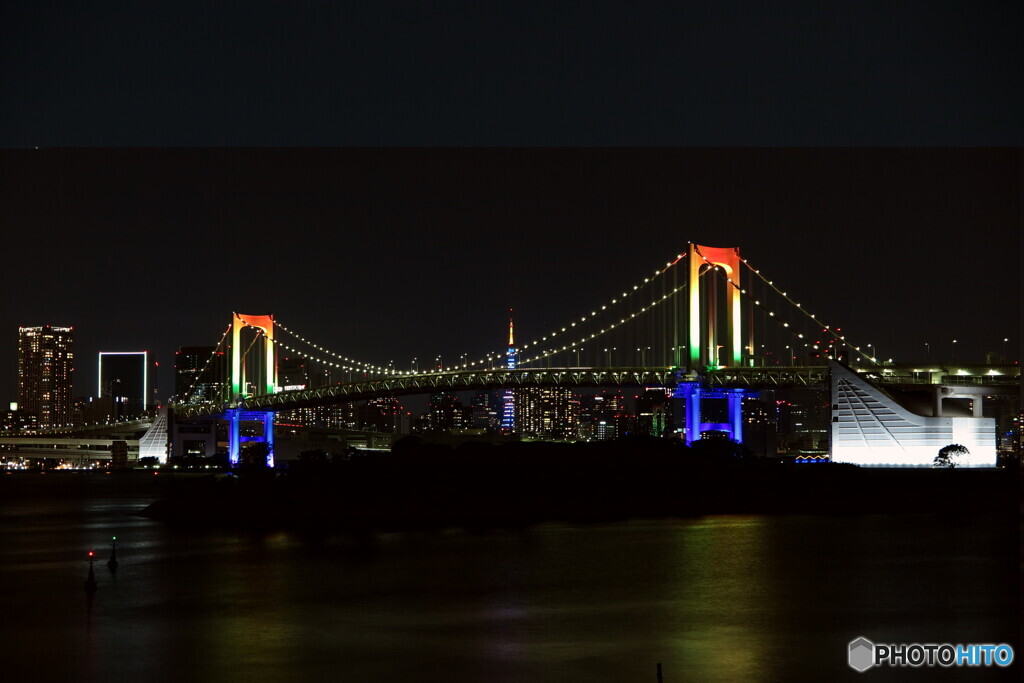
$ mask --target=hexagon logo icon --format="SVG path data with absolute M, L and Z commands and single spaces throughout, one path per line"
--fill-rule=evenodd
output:
M 870 641 L 863 637 L 859 637 L 849 643 L 848 662 L 850 667 L 860 672 L 862 672 L 873 666 L 874 652 L 874 644 Z

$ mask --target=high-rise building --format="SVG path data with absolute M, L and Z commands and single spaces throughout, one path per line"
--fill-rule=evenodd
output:
M 482 390 L 477 392 L 470 400 L 470 405 L 472 409 L 472 427 L 476 429 L 484 429 L 488 432 L 493 432 L 498 431 L 500 420 L 500 406 L 496 408 L 494 398 L 491 391 Z
M 514 390 L 516 411 L 516 433 L 550 439 L 575 439 L 577 431 L 576 414 L 571 409 L 572 394 L 570 388 L 558 387 L 528 387 Z
M 311 387 L 310 376 L 307 367 L 306 358 L 299 356 L 281 356 L 278 361 L 278 384 L 283 391 L 303 390 Z
M 0 411 L 0 432 L 4 432 L 10 435 L 15 434 L 33 434 L 37 432 L 37 415 L 18 409 L 18 404 L 14 402 L 9 404 L 9 409 L 4 411 Z
M 280 356 L 278 362 L 278 384 L 283 391 L 289 391 L 304 390 L 311 387 L 310 378 L 305 358 L 300 356 Z M 279 412 L 276 417 L 276 421 L 283 424 L 310 426 L 325 426 L 325 417 L 328 410 L 326 406 L 300 408 Z
M 98 357 L 98 380 L 97 395 L 101 401 L 109 403 L 110 419 L 117 421 L 135 419 L 146 412 L 148 401 L 149 372 L 148 351 L 130 352 L 101 352 Z
M 756 392 L 751 392 L 743 397 L 742 403 L 743 423 L 743 444 L 754 456 L 777 457 L 777 426 L 778 404 L 775 398 L 775 392 L 771 390 Z
M 609 440 L 618 438 L 625 433 L 629 417 L 624 397 L 618 392 L 611 393 L 603 392 L 589 398 L 589 405 L 584 407 L 582 419 L 591 424 L 581 424 L 581 438 L 594 438 L 598 440 Z
M 18 401 L 20 410 L 36 415 L 39 430 L 69 424 L 71 417 L 72 401 L 73 351 L 73 328 L 46 325 L 34 327 L 19 327 L 19 360 L 18 370 L 19 390 Z
M 782 450 L 825 450 L 829 449 L 830 411 L 830 398 L 826 390 L 815 388 L 796 388 L 780 392 L 782 400 L 777 402 L 778 411 L 777 415 L 778 439 Z
M 357 413 L 358 425 L 361 430 L 405 434 L 409 433 L 410 415 L 403 407 L 399 400 L 394 396 L 369 399 L 365 404 L 358 406 Z
M 428 410 L 421 422 L 422 431 L 441 432 L 449 432 L 455 429 L 464 429 L 470 427 L 472 423 L 472 408 L 464 406 L 458 396 L 451 392 L 442 391 L 432 394 L 428 403 Z
M 227 380 L 227 355 L 213 346 L 192 346 L 190 347 L 180 347 L 175 354 L 175 396 L 177 401 L 191 403 L 217 400 Z
M 660 437 L 670 434 L 672 430 L 672 417 L 671 390 L 660 387 L 655 388 L 645 388 L 643 393 L 637 396 L 637 419 L 638 433 L 646 435 Z

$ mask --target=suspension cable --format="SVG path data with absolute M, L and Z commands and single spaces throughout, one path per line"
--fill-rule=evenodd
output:
M 380 374 L 388 375 L 387 369 L 372 366 L 350 365 L 352 366 L 337 363 L 319 356 L 312 355 L 300 349 L 298 349 L 278 339 L 270 339 L 273 344 L 304 358 L 310 360 L 315 361 L 324 365 L 348 371 L 365 372 L 370 369 L 376 370 Z
M 667 262 L 664 267 L 655 270 L 653 275 L 634 285 L 631 289 L 627 289 L 617 296 L 612 298 L 610 302 L 597 308 L 564 326 L 557 328 L 546 335 L 518 347 L 520 351 L 539 345 L 569 331 L 581 324 L 598 316 L 613 306 L 621 304 L 638 292 L 642 292 L 643 285 L 652 282 L 667 272 L 688 256 L 688 253 L 681 253 L 672 261 Z M 346 363 L 361 367 L 365 370 L 378 372 L 387 375 L 410 375 L 423 373 L 391 369 L 346 357 L 308 340 L 301 335 L 275 320 L 275 324 L 304 343 L 325 354 Z M 504 351 L 490 351 L 481 359 L 437 369 L 437 372 L 449 372 L 464 368 L 488 365 L 504 356 Z M 634 316 L 624 319 L 598 334 L 615 328 Z M 678 292 L 685 286 L 676 288 L 658 302 Z M 539 355 L 529 359 L 545 358 L 555 352 Z M 565 346 L 566 350 L 578 346 L 580 342 Z M 336 367 L 341 366 L 330 361 L 320 361 Z M 295 353 L 302 354 L 297 349 L 290 349 Z M 318 360 L 312 356 L 304 356 L 311 359 Z M 648 310 L 649 306 L 641 310 Z
M 753 268 L 746 259 L 741 259 L 745 266 L 771 289 L 781 296 L 788 302 L 831 337 L 838 345 L 842 345 L 854 350 L 865 361 L 878 362 L 860 350 L 860 346 L 855 346 L 846 341 L 846 335 L 840 334 L 836 329 L 820 320 L 813 314 L 804 309 L 800 303 L 796 302 L 783 291 L 776 286 L 762 274 L 759 269 Z M 768 311 L 769 317 L 775 317 L 774 312 Z M 803 338 L 803 334 L 798 334 L 798 338 Z M 788 323 L 783 325 L 788 327 Z
M 275 320 L 275 325 L 305 344 L 344 363 L 353 365 L 344 369 L 355 370 L 372 371 L 384 374 L 392 374 L 387 368 L 371 363 L 356 360 L 334 352 L 310 341 L 298 333 L 282 324 L 279 320 Z M 314 356 L 305 355 L 308 359 L 318 360 L 334 367 L 343 367 L 335 362 L 320 359 Z M 282 342 L 273 340 L 277 343 L 297 354 L 304 355 L 302 352 Z M 395 374 L 404 374 L 399 371 Z
M 179 397 L 179 400 L 188 400 L 194 390 L 205 373 L 210 363 L 217 354 L 222 345 L 233 327 L 229 324 L 222 335 L 219 341 L 205 362 L 201 370 L 196 375 L 190 387 L 186 390 L 184 398 Z
M 875 361 L 859 350 L 859 346 L 855 347 L 847 342 L 844 335 L 840 335 L 830 326 L 824 323 L 815 316 L 803 308 L 801 304 L 796 302 L 760 273 L 759 269 L 754 268 L 747 259 L 740 257 L 740 261 L 755 275 L 788 302 L 831 336 L 833 340 L 852 349 L 864 359 Z M 732 286 L 740 291 L 744 296 L 748 291 L 739 285 L 739 276 L 737 272 L 736 281 L 727 275 L 727 282 Z M 775 318 L 775 313 L 762 305 L 760 301 L 755 299 L 752 303 L 765 312 L 771 318 Z M 700 251 L 699 246 L 695 251 L 708 265 L 713 265 Z M 794 333 L 799 340 L 804 338 L 803 333 Z M 788 328 L 789 324 L 783 321 L 782 326 Z M 813 347 L 818 350 L 817 345 Z
M 544 351 L 532 357 L 523 359 L 522 363 L 528 363 L 547 358 L 558 353 L 574 350 L 579 346 L 606 334 L 672 298 L 680 292 L 688 288 L 689 282 L 678 286 L 654 300 L 649 304 L 611 324 L 607 327 L 561 347 Z M 702 278 L 709 271 L 706 271 L 701 274 Z

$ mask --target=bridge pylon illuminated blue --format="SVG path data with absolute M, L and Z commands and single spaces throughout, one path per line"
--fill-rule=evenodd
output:
M 230 464 L 234 466 L 239 463 L 242 443 L 253 442 L 266 444 L 265 463 L 267 467 L 274 467 L 274 410 L 242 410 L 239 406 L 248 395 L 247 373 L 261 384 L 266 394 L 276 394 L 277 372 L 273 346 L 274 334 L 273 315 L 247 315 L 234 313 L 232 320 L 231 406 L 224 412 L 228 423 L 228 455 Z M 242 330 L 247 327 L 255 329 L 264 339 L 263 366 L 247 367 L 248 353 L 242 353 Z M 242 422 L 256 422 L 262 425 L 261 434 L 242 436 Z M 249 349 L 256 344 L 254 339 Z
M 684 381 L 677 384 L 673 397 L 683 399 L 685 403 L 685 440 L 688 445 L 701 438 L 701 434 L 706 431 L 715 431 L 727 433 L 729 439 L 738 442 L 743 442 L 743 428 L 742 401 L 747 391 L 741 388 L 710 388 L 703 386 L 700 381 Z M 723 423 L 706 422 L 702 420 L 701 402 L 708 399 L 725 399 L 727 403 L 727 421 Z
M 687 363 L 690 374 L 679 373 L 679 381 L 673 396 L 685 400 L 685 438 L 687 445 L 700 438 L 704 431 L 725 432 L 730 440 L 742 443 L 743 437 L 742 401 L 746 391 L 741 389 L 708 388 L 695 378 L 693 372 L 699 372 L 701 368 L 718 369 L 730 366 L 736 367 L 742 364 L 744 346 L 741 340 L 740 289 L 739 285 L 741 256 L 738 247 L 713 247 L 691 243 L 689 253 L 690 270 L 689 287 L 689 355 Z M 725 303 L 724 315 L 709 304 L 704 307 L 706 318 L 701 318 L 701 305 L 702 291 L 705 287 L 700 276 L 705 270 L 718 268 L 724 271 L 728 283 L 724 297 L 719 298 Z M 702 422 L 701 401 L 709 399 L 725 399 L 727 403 L 727 421 L 723 423 Z M 747 347 L 753 350 L 753 329 L 747 329 Z M 724 321 L 724 338 L 719 338 L 719 320 Z

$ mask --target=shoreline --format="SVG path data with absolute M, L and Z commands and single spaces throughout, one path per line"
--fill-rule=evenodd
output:
M 414 467 L 401 473 L 391 466 L 364 473 L 338 468 L 281 476 L 242 475 L 236 478 L 207 476 L 174 482 L 162 497 L 137 514 L 169 523 L 345 532 L 424 530 L 458 527 L 467 529 L 520 528 L 545 522 L 600 523 L 639 518 L 691 518 L 713 514 L 817 514 L 824 515 L 929 513 L 967 515 L 981 512 L 1020 515 L 1020 476 L 1012 470 L 933 470 L 865 469 L 837 465 L 782 466 L 684 465 L 671 468 L 597 468 L 584 472 L 525 467 L 518 470 L 482 467 L 469 470 L 445 467 Z

